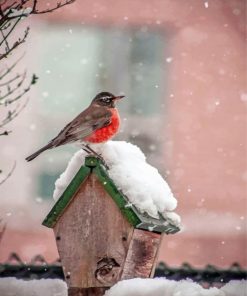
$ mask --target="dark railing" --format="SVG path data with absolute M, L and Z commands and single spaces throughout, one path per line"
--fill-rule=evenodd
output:
M 64 279 L 63 273 L 60 260 L 56 260 L 55 262 L 51 263 L 47 263 L 45 259 L 42 255 L 37 255 L 31 259 L 31 261 L 27 263 L 22 261 L 20 257 L 15 253 L 11 253 L 7 261 L 0 264 L 0 277 L 15 277 L 19 279 L 56 279 L 54 278 L 60 279 Z
M 154 277 L 164 277 L 171 280 L 176 280 L 189 279 L 202 284 L 205 286 L 219 286 L 232 280 L 236 280 L 247 279 L 247 270 L 242 268 L 239 264 L 235 263 L 230 266 L 229 268 L 225 269 L 218 268 L 212 265 L 208 265 L 202 269 L 192 267 L 189 263 L 185 263 L 180 267 L 177 268 L 171 267 L 162 262 L 161 261 L 156 268 Z M 15 277 L 21 279 L 52 279 L 56 278 L 60 279 L 64 279 L 63 273 L 60 261 L 58 260 L 50 264 L 47 263 L 43 256 L 39 255 L 35 256 L 29 263 L 24 263 L 16 253 L 12 253 L 6 262 L 0 264 L 0 277 Z
M 226 269 L 218 268 L 212 265 L 208 265 L 201 269 L 192 267 L 190 264 L 186 263 L 182 264 L 182 266 L 175 268 L 167 266 L 164 262 L 160 262 L 156 268 L 154 277 L 165 277 L 171 280 L 180 280 L 188 278 L 205 286 L 220 286 L 232 280 L 238 280 L 247 279 L 247 270 L 242 268 L 238 263 L 233 263 L 230 267 Z

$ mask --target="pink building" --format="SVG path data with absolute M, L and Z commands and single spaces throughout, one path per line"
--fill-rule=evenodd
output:
M 52 232 L 39 224 L 54 201 L 48 199 L 52 196 L 54 180 L 63 171 L 72 152 L 70 148 L 58 149 L 45 155 L 28 165 L 23 158 L 56 134 L 62 126 L 87 105 L 94 94 L 101 90 L 107 90 L 115 93 L 124 92 L 128 98 L 122 106 L 123 129 L 117 138 L 128 140 L 139 145 L 147 155 L 150 162 L 158 167 L 171 186 L 179 201 L 178 212 L 182 218 L 184 229 L 176 235 L 165 237 L 159 258 L 171 265 L 180 265 L 184 260 L 199 267 L 209 263 L 221 266 L 227 266 L 236 261 L 246 267 L 246 193 L 247 189 L 246 144 L 246 110 L 247 96 L 246 75 L 245 0 L 184 1 L 154 0 L 119 1 L 105 0 L 91 1 L 85 0 L 66 7 L 52 14 L 38 17 L 32 17 L 32 33 L 29 40 L 26 59 L 29 69 L 41 77 L 38 86 L 33 92 L 32 99 L 25 111 L 13 124 L 15 135 L 11 134 L 0 152 L 6 165 L 8 158 L 18 159 L 18 166 L 14 175 L 1 188 L 2 203 L 1 214 L 8 223 L 8 228 L 0 246 L 0 258 L 3 262 L 11 251 L 16 251 L 26 260 L 40 252 L 50 261 L 55 260 L 57 255 Z

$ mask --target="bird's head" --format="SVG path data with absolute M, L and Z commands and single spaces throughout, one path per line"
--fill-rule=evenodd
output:
M 93 98 L 92 104 L 95 104 L 101 106 L 105 106 L 111 108 L 115 108 L 115 104 L 117 100 L 121 99 L 126 96 L 120 95 L 122 96 L 114 96 L 112 93 L 108 92 L 102 92 L 98 94 L 97 94 L 94 99 Z

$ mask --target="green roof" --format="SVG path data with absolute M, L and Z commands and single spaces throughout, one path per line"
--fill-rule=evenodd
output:
M 126 218 L 130 224 L 139 229 L 148 230 L 153 232 L 164 233 L 169 234 L 178 232 L 180 229 L 169 220 L 160 215 L 159 219 L 154 218 L 145 213 L 141 213 L 134 205 L 129 202 L 127 197 L 119 190 L 113 181 L 109 176 L 106 169 L 103 164 L 101 160 L 97 158 L 92 156 L 86 157 L 84 166 L 81 167 L 75 176 L 62 195 L 55 204 L 45 219 L 42 224 L 50 228 L 54 227 L 56 223 L 62 215 L 66 208 L 72 200 L 74 196 L 79 189 L 82 183 L 86 181 L 87 177 L 91 174 L 95 174 L 102 185 L 117 205 L 122 213 Z

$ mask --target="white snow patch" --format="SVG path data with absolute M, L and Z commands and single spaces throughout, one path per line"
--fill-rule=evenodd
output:
M 67 296 L 67 288 L 66 283 L 61 280 L 55 279 L 30 280 L 26 281 L 11 277 L 9 278 L 0 278 L 0 295 L 3 296 L 59 296 Z
M 170 296 L 246 296 L 247 282 L 245 281 L 232 281 L 223 287 L 219 289 L 214 287 L 209 289 L 204 288 L 198 284 L 188 280 L 175 281 L 162 278 L 150 279 L 143 279 L 137 278 L 119 282 L 110 289 L 111 290 L 106 291 L 105 296 Z
M 233 280 L 223 286 L 221 289 L 225 294 L 225 296 L 246 296 L 247 294 L 247 281 L 245 280 L 237 281 L 239 280 Z
M 178 281 L 168 280 L 164 278 L 148 279 L 143 279 L 137 278 L 135 279 L 126 280 L 118 282 L 118 283 L 105 292 L 105 296 L 247 296 L 247 281 L 244 280 L 240 281 L 231 281 L 221 288 L 214 288 L 206 289 L 190 280 L 184 280 Z M 14 278 L 0 278 L 0 295 L 9 296 L 67 296 L 67 284 L 61 280 L 56 279 L 52 279 L 30 280 L 26 281 Z
M 168 219 L 166 220 L 171 220 L 175 225 L 180 226 L 181 222 L 181 217 L 177 214 L 174 212 L 167 212 L 163 213 L 164 218 Z
M 20 10 L 11 8 L 10 11 L 11 12 L 7 15 L 10 17 L 17 17 L 21 16 L 22 17 L 26 17 L 32 12 L 32 8 L 30 7 L 26 7 L 28 8 L 18 9 Z M 8 9 L 5 13 L 6 15 L 9 11 L 9 10 Z
M 180 222 L 180 217 L 176 214 L 172 212 L 177 206 L 177 200 L 173 195 L 169 186 L 159 173 L 157 169 L 147 163 L 145 156 L 139 148 L 133 144 L 122 141 L 110 141 L 104 144 L 92 145 L 90 146 L 98 153 L 102 155 L 109 168 L 108 174 L 117 186 L 128 198 L 130 202 L 136 206 L 141 212 L 146 212 L 151 216 L 155 218 L 159 217 L 158 212 L 162 214 L 178 225 Z M 86 154 L 82 149 L 74 154 L 65 171 L 56 182 L 53 197 L 56 201 L 60 197 L 75 175 L 84 163 Z

